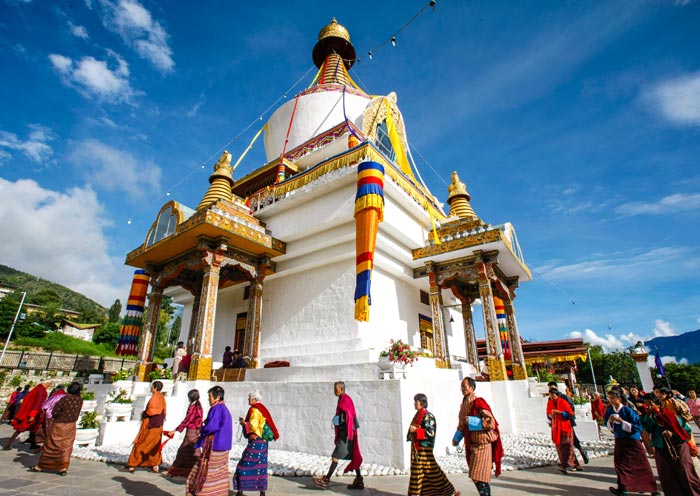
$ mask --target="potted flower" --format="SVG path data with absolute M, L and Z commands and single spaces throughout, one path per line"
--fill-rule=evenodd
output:
M 110 394 L 113 395 L 117 394 L 120 390 L 126 390 L 130 395 L 133 388 L 133 382 L 132 378 L 133 372 L 129 369 L 121 369 L 112 375 L 112 385 L 111 389 Z
M 95 399 L 95 392 L 84 391 L 80 394 L 83 400 L 83 405 L 80 412 L 89 412 L 95 410 L 97 403 Z
M 164 385 L 161 391 L 165 396 L 170 396 L 174 388 L 174 379 L 173 381 L 171 370 L 166 368 L 157 368 L 149 373 L 149 377 L 152 382 L 158 380 Z
M 405 375 L 405 369 L 407 365 L 412 366 L 414 362 L 418 359 L 419 354 L 411 349 L 410 345 L 404 343 L 401 339 L 397 340 L 392 339 L 388 348 L 380 352 L 378 363 L 381 373 L 390 373 L 395 377 L 395 373 L 401 373 Z
M 99 423 L 97 420 L 97 415 L 95 411 L 88 411 L 83 413 L 78 423 L 78 428 L 76 431 L 76 435 L 74 443 L 74 446 L 94 446 L 99 433 Z
M 105 405 L 105 415 L 108 421 L 116 421 L 120 419 L 125 420 L 131 417 L 131 414 L 133 406 L 133 401 L 125 389 L 121 389 L 116 395 L 111 397 Z

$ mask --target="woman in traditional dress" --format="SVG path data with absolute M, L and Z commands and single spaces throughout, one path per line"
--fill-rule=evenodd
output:
M 151 385 L 151 391 L 152 395 L 141 415 L 142 421 L 140 429 L 133 443 L 133 447 L 127 464 L 122 469 L 123 471 L 134 472 L 135 467 L 141 466 L 150 467 L 152 472 L 158 473 L 162 458 L 160 449 L 163 432 L 163 424 L 165 420 L 166 412 L 166 404 L 164 396 L 161 392 L 163 385 L 161 381 L 154 381 Z
M 549 423 L 550 421 L 552 439 L 556 447 L 559 460 L 559 471 L 566 474 L 568 470 L 575 471 L 580 470 L 580 466 L 574 451 L 573 432 L 574 432 L 571 420 L 575 415 L 568 401 L 560 396 L 556 387 L 549 390 L 549 398 L 546 412 Z
M 244 430 L 248 443 L 242 454 L 234 475 L 233 483 L 236 496 L 243 496 L 243 490 L 260 491 L 260 496 L 265 496 L 268 482 L 267 468 L 268 450 L 268 441 L 279 439 L 279 433 L 269 412 L 262 402 L 261 394 L 257 391 L 249 393 L 248 402 L 250 406 L 245 419 L 241 418 L 239 420 Z
M 179 448 L 175 459 L 171 467 L 162 473 L 165 476 L 182 476 L 187 477 L 196 462 L 194 443 L 198 440 L 203 419 L 203 409 L 201 405 L 199 392 L 196 388 L 188 392 L 189 406 L 185 418 L 176 429 L 177 433 L 186 430 L 185 438 Z M 163 432 L 168 437 L 172 439 L 174 435 L 175 431 Z
M 35 441 L 37 445 L 43 443 L 48 434 L 53 420 L 52 413 L 54 407 L 62 397 L 67 394 L 63 385 L 58 385 L 50 394 L 48 398 L 42 403 L 41 410 L 42 408 L 43 421 L 42 428 L 38 430 L 35 436 Z
M 67 394 L 59 395 L 58 400 L 51 408 L 51 418 L 47 425 L 46 436 L 38 464 L 30 469 L 30 471 L 56 470 L 62 476 L 67 475 L 76 434 L 76 423 L 79 418 L 83 403 L 81 394 L 82 384 L 73 381 L 67 389 Z
M 32 389 L 23 399 L 21 405 L 17 411 L 15 417 L 10 423 L 15 431 L 3 447 L 3 450 L 10 450 L 12 444 L 19 434 L 23 432 L 30 432 L 29 439 L 31 449 L 37 449 L 35 438 L 36 432 L 41 428 L 43 421 L 43 416 L 41 406 L 48 396 L 47 390 L 51 387 L 51 381 L 45 381 Z
M 433 452 L 436 430 L 436 423 L 434 415 L 427 410 L 428 402 L 426 395 L 419 393 L 414 396 L 414 405 L 416 413 L 411 423 L 407 436 L 407 441 L 411 442 L 411 462 L 409 487 L 408 492 L 409 496 L 417 495 L 446 496 L 461 495 L 455 489 L 435 460 Z
M 198 460 L 191 471 L 187 479 L 186 492 L 187 496 L 228 496 L 228 455 L 232 446 L 233 428 L 231 415 L 224 402 L 224 390 L 219 386 L 214 386 L 208 392 L 210 407 L 207 417 L 201 430 L 199 439 L 195 444 L 195 448 L 200 451 Z
M 638 414 L 631 408 L 622 404 L 622 392 L 620 388 L 614 387 L 607 393 L 610 404 L 605 415 L 605 422 L 609 429 L 613 432 L 615 437 L 614 456 L 614 466 L 617 476 L 617 488 L 610 486 L 609 491 L 616 495 L 623 495 L 629 492 L 649 493 L 653 495 L 660 496 L 654 476 L 647 458 L 645 449 L 641 441 L 641 422 Z
M 700 479 L 695 471 L 688 443 L 692 433 L 690 426 L 674 412 L 659 406 L 657 397 L 651 393 L 644 396 L 645 406 L 641 421 L 644 428 L 650 434 L 651 444 L 655 449 L 655 456 L 657 469 L 661 485 L 665 494 L 676 496 L 700 496 Z

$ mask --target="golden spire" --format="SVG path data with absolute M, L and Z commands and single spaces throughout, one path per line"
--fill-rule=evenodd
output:
M 464 183 L 460 181 L 459 177 L 456 171 L 453 171 L 452 176 L 452 181 L 448 188 L 448 197 L 447 201 L 450 206 L 450 216 L 456 216 L 462 219 L 476 220 L 480 220 L 470 205 L 470 196 Z
M 232 188 L 234 181 L 232 176 L 233 170 L 231 163 L 232 156 L 228 151 L 224 151 L 218 162 L 214 166 L 214 171 L 209 179 L 210 186 L 207 192 L 196 209 L 198 211 L 206 208 L 217 201 L 223 199 L 229 201 L 233 200 Z
M 344 69 L 350 69 L 354 63 L 356 58 L 356 53 L 354 47 L 350 41 L 350 36 L 348 30 L 333 18 L 328 25 L 322 28 L 319 33 L 318 40 L 313 50 L 312 55 L 316 67 L 321 68 L 329 57 L 329 55 L 336 54 L 338 61 L 342 60 Z M 336 62 L 335 67 L 339 66 Z

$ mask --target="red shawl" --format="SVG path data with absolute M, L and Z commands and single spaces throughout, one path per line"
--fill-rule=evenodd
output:
M 359 442 L 356 435 L 355 420 L 357 417 L 353 401 L 347 394 L 343 393 L 338 400 L 336 411 L 337 416 L 344 412 L 345 414 L 348 441 L 353 441 L 353 451 L 351 460 L 344 470 L 345 473 L 354 470 L 359 469 L 363 461 L 359 446 Z M 337 442 L 339 434 L 339 426 L 335 426 L 335 438 L 334 442 Z
M 420 440 L 421 434 L 419 434 L 419 431 L 423 431 L 422 435 L 424 439 L 425 434 L 424 429 L 421 428 L 422 422 L 428 410 L 424 408 L 420 408 L 416 413 L 410 424 L 417 428 L 414 433 L 409 432 L 409 439 L 413 440 L 414 451 L 418 451 L 419 446 L 418 441 Z
M 41 427 L 42 421 L 42 413 L 41 406 L 48 396 L 46 388 L 41 383 L 32 389 L 24 398 L 18 411 L 12 421 L 12 425 L 15 431 L 22 432 L 29 430 L 33 432 L 37 431 Z
M 256 409 L 262 414 L 265 419 L 267 424 L 269 425 L 273 432 L 275 442 L 279 437 L 279 433 L 277 428 L 273 420 L 271 415 L 265 406 L 261 402 L 257 402 L 252 404 L 249 409 L 244 422 L 249 422 L 252 408 Z
M 483 398 L 477 397 L 474 402 L 469 413 L 469 416 L 480 416 L 479 412 L 482 410 L 488 411 L 493 416 L 494 424 L 494 429 L 498 436 L 496 440 L 491 443 L 492 447 L 492 459 L 495 466 L 495 476 L 498 477 L 501 473 L 501 467 L 504 451 L 499 430 L 498 423 L 493 415 L 491 408 Z M 463 431 L 466 454 L 469 458 L 471 437 L 467 425 L 465 425 Z
M 653 411 L 653 418 L 662 429 L 671 431 L 683 441 L 690 441 L 690 436 L 684 428 L 680 424 L 676 416 L 676 412 L 667 408 L 660 408 L 657 410 Z
M 551 414 L 554 409 L 559 411 L 568 413 L 570 417 L 574 415 L 572 408 L 566 400 L 558 396 L 555 401 L 550 398 L 547 404 L 546 414 L 551 418 L 551 433 L 554 444 L 558 446 L 561 442 L 561 433 L 570 434 L 573 430 L 569 419 L 565 420 L 561 414 Z

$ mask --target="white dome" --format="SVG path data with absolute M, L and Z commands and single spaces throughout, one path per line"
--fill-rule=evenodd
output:
M 345 115 L 354 124 L 361 128 L 363 113 L 371 99 L 365 95 L 359 95 L 348 92 L 345 93 L 345 101 L 343 106 L 343 92 L 329 90 L 310 93 L 299 97 L 286 148 L 286 153 L 329 129 L 345 121 Z M 274 112 L 268 121 L 268 126 L 264 135 L 264 143 L 267 160 L 269 162 L 279 157 L 283 150 L 286 137 L 295 103 L 294 99 L 287 102 Z

